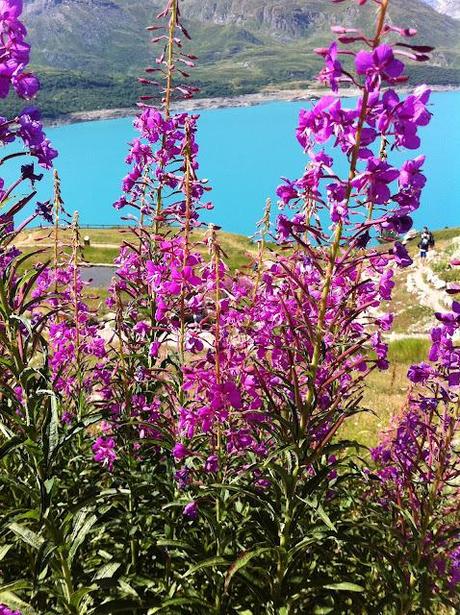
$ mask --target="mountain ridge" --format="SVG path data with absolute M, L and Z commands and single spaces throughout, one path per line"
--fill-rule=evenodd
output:
M 446 14 L 456 19 L 460 19 L 460 0 L 423 0 L 428 4 L 437 11 L 443 14 Z
M 321 59 L 312 52 L 315 47 L 324 46 L 331 38 L 330 25 L 358 26 L 371 34 L 375 15 L 373 3 L 358 8 L 356 3 L 333 4 L 324 0 L 185 0 L 182 5 L 184 18 L 193 39 L 186 47 L 200 58 L 192 78 L 202 89 L 203 96 L 229 96 L 257 92 L 267 88 L 287 87 L 294 83 L 303 87 L 311 83 L 320 68 Z M 156 52 L 150 43 L 151 35 L 146 30 L 164 4 L 164 0 L 30 0 L 24 7 L 24 19 L 30 33 L 33 63 L 45 86 L 41 95 L 41 104 L 47 117 L 59 117 L 62 113 L 106 108 L 134 106 L 140 90 L 133 79 L 154 59 Z M 414 80 L 443 85 L 460 85 L 460 22 L 437 12 L 422 0 L 391 0 L 389 16 L 393 23 L 418 29 L 419 34 L 414 41 L 437 47 L 430 65 L 416 65 L 409 70 Z
M 146 23 L 151 22 L 161 6 L 160 0 L 32 0 L 26 5 L 24 16 L 28 26 L 37 64 L 73 69 L 72 62 L 82 68 L 95 69 L 90 59 L 92 54 L 102 63 L 106 63 L 109 72 L 117 69 L 117 65 L 126 68 L 131 63 L 141 66 L 144 61 L 140 53 L 148 50 L 148 37 L 143 31 Z M 274 42 L 293 43 L 304 38 L 306 43 L 320 41 L 324 43 L 330 37 L 329 28 L 332 23 L 342 23 L 349 26 L 357 24 L 369 27 L 374 13 L 367 7 L 359 8 L 355 5 L 340 6 L 318 0 L 189 0 L 183 3 L 183 16 L 189 21 L 192 32 L 211 27 L 219 29 L 230 27 L 245 30 L 256 37 L 260 30 Z M 421 0 L 394 0 L 390 7 L 390 18 L 394 21 L 418 29 L 420 39 L 443 50 L 458 50 L 460 43 L 460 24 L 450 16 L 440 14 Z M 195 37 L 195 45 L 200 48 L 200 40 Z M 107 47 L 110 40 L 113 50 Z M 215 55 L 220 50 L 216 44 Z M 73 60 L 68 57 L 71 51 Z

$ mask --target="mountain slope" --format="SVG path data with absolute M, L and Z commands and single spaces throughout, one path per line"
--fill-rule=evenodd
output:
M 460 0 L 425 0 L 425 2 L 439 12 L 450 16 L 457 19 L 460 19 Z
M 134 68 L 144 65 L 148 50 L 148 37 L 144 27 L 151 22 L 164 0 L 32 0 L 25 5 L 25 19 L 29 29 L 37 64 L 59 68 L 95 69 L 105 72 Z M 281 43 L 291 45 L 302 40 L 306 50 L 310 41 L 326 41 L 330 36 L 330 24 L 357 25 L 369 30 L 374 14 L 373 6 L 359 8 L 354 4 L 336 5 L 324 0 L 188 0 L 183 3 L 183 12 L 195 36 L 194 49 L 209 49 L 209 60 L 213 61 L 236 46 L 235 52 L 252 45 L 268 47 Z M 390 17 L 394 22 L 417 28 L 420 40 L 439 48 L 441 53 L 449 53 L 457 48 L 460 42 L 460 24 L 449 17 L 438 13 L 420 0 L 393 0 L 390 10 Z M 207 34 L 205 42 L 200 36 L 203 30 Z
M 359 8 L 355 3 L 334 4 L 326 0 L 184 0 L 183 13 L 193 38 L 190 48 L 200 59 L 194 78 L 202 88 L 204 95 L 229 95 L 257 91 L 266 86 L 278 87 L 296 81 L 304 84 L 312 79 L 320 66 L 320 59 L 312 52 L 312 48 L 323 45 L 330 39 L 330 26 L 336 24 L 357 25 L 370 33 L 375 15 L 373 2 Z M 152 61 L 155 52 L 151 47 L 145 27 L 152 22 L 165 0 L 30 0 L 25 5 L 25 19 L 33 48 L 33 60 L 49 90 L 41 95 L 47 116 L 56 116 L 65 111 L 76 111 L 102 107 L 129 106 L 135 103 L 138 92 L 131 77 Z M 437 47 L 431 68 L 418 66 L 414 69 L 416 79 L 439 83 L 460 83 L 460 22 L 437 12 L 422 0 L 392 0 L 389 17 L 394 23 L 417 28 L 419 32 L 418 40 Z

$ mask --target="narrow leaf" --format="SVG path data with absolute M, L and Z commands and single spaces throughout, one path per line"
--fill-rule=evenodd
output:
M 226 574 L 224 587 L 226 592 L 233 577 L 236 573 L 247 565 L 253 558 L 258 556 L 265 552 L 272 550 L 267 547 L 263 547 L 265 548 L 260 548 L 253 551 L 247 551 L 240 555 L 236 561 L 231 565 Z
M 347 582 L 340 582 L 342 583 L 329 584 L 324 586 L 325 589 L 330 589 L 338 591 L 362 592 L 365 590 L 362 586 L 353 583 Z
M 104 579 L 112 578 L 121 565 L 122 564 L 114 562 L 103 565 L 93 577 L 93 581 L 97 580 Z
M 45 540 L 40 536 L 28 528 L 20 525 L 16 523 L 12 523 L 7 527 L 26 543 L 38 550 Z
M 218 566 L 225 566 L 229 563 L 227 559 L 223 557 L 219 556 L 214 556 L 191 567 L 183 576 L 184 579 L 199 570 L 211 567 Z

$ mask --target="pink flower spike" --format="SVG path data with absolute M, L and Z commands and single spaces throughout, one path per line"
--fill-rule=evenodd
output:
M 331 29 L 332 32 L 337 34 L 354 33 L 359 33 L 359 30 L 358 30 L 354 28 L 346 28 L 342 26 L 332 26 Z

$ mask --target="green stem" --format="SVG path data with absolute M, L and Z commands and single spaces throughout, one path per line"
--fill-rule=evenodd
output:
M 66 557 L 62 551 L 60 555 L 60 560 L 62 577 L 64 593 L 64 597 L 66 601 L 66 605 L 69 609 L 69 613 L 73 612 L 70 606 L 70 602 L 72 595 L 74 591 L 71 572 Z
M 290 492 L 286 492 L 284 506 L 283 520 L 280 527 L 279 538 L 278 558 L 276 575 L 274 587 L 273 598 L 274 605 L 277 609 L 283 606 L 283 583 L 287 567 L 287 556 L 291 539 L 291 527 L 293 519 L 293 507 L 300 469 L 297 462 L 292 472 L 293 482 Z
M 137 572 L 138 555 L 137 540 L 132 536 L 130 540 L 130 549 L 132 572 Z M 135 503 L 131 486 L 130 488 L 128 500 L 129 517 L 134 526 Z

